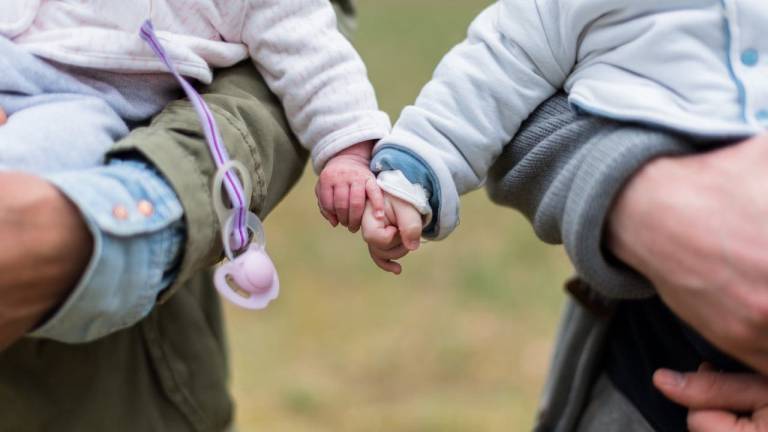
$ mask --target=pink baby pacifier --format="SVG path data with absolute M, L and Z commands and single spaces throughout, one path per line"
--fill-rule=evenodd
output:
M 279 296 L 279 279 L 273 263 L 262 246 L 257 244 L 251 244 L 246 251 L 236 258 L 221 265 L 216 271 L 214 277 L 214 283 L 220 294 L 233 303 L 241 307 L 249 309 L 265 309 L 270 302 Z
M 225 208 L 221 197 L 221 189 L 224 173 L 231 168 L 245 174 L 245 169 L 238 161 L 230 161 L 220 169 L 214 181 L 214 189 L 213 196 L 217 214 L 222 222 L 222 240 L 227 259 L 216 270 L 214 276 L 214 283 L 219 293 L 228 300 L 241 307 L 249 309 L 263 309 L 279 295 L 279 279 L 275 266 L 266 251 L 266 244 L 264 230 L 261 222 L 255 214 L 249 211 L 246 214 L 246 226 L 253 235 L 250 243 L 244 251 L 236 257 L 232 250 L 233 240 L 231 236 L 235 218 L 241 210 Z M 250 179 L 243 175 L 245 195 L 249 199 L 251 195 L 251 188 Z

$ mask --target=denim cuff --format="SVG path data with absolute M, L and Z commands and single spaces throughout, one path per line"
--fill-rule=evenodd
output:
M 428 166 L 416 154 L 411 152 L 404 148 L 392 146 L 385 146 L 376 152 L 371 162 L 371 168 L 373 172 L 377 173 L 390 170 L 397 170 L 402 172 L 403 174 L 411 183 L 421 185 L 429 198 L 429 205 L 432 211 L 432 216 L 431 220 L 423 230 L 423 235 L 428 238 L 433 236 L 439 221 L 441 202 L 441 196 L 439 192 L 437 177 Z
M 184 226 L 182 206 L 173 190 L 157 172 L 142 162 L 114 160 L 109 165 L 86 170 L 53 174 L 45 178 L 57 187 L 78 207 L 94 239 L 93 255 L 79 283 L 62 305 L 50 319 L 32 333 L 32 337 L 48 338 L 67 343 L 82 343 L 91 341 L 132 325 L 147 315 L 154 305 L 158 294 L 172 282 L 184 241 Z

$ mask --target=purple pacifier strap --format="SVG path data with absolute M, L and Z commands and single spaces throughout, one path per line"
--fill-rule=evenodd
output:
M 151 21 L 147 20 L 143 24 L 140 31 L 141 38 L 147 42 L 154 52 L 178 81 L 192 104 L 200 120 L 209 149 L 218 170 L 230 159 L 226 149 L 223 145 L 219 130 L 212 114 L 204 100 L 191 84 L 181 75 L 173 62 L 166 52 L 156 35 Z M 228 170 L 225 175 L 224 186 L 234 210 L 237 211 L 232 235 L 233 249 L 240 250 L 247 245 L 249 237 L 246 225 L 246 201 L 248 197 L 244 197 L 244 191 L 239 179 L 232 171 Z

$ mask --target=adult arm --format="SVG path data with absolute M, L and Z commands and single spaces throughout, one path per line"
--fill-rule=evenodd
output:
M 494 167 L 487 186 L 495 201 L 520 209 L 532 222 L 538 235 L 547 242 L 563 243 L 580 276 L 594 289 L 613 299 L 637 298 L 658 293 L 671 309 L 717 347 L 764 373 L 768 371 L 768 297 L 765 247 L 766 243 L 764 193 L 768 180 L 762 168 L 768 161 L 767 138 L 760 137 L 719 149 L 688 145 L 685 140 L 663 131 L 625 125 L 572 113 L 562 98 L 558 104 L 549 100 L 509 147 Z
M 37 177 L 18 173 L 1 173 L 0 178 L 0 237 L 4 245 L 0 257 L 0 351 L 40 323 L 67 295 L 77 282 L 91 255 L 92 241 L 90 234 L 76 207 L 48 182 Z
M 765 197 L 768 181 L 764 167 L 768 160 L 768 137 L 760 136 L 729 146 L 696 155 L 677 158 L 661 158 L 646 165 L 634 176 L 617 199 L 608 224 L 608 246 L 625 262 L 649 278 L 665 303 L 680 317 L 720 349 L 764 373 L 768 373 L 768 264 L 766 219 L 768 208 Z
M 563 244 L 580 277 L 596 290 L 609 298 L 624 299 L 640 298 L 653 295 L 655 291 L 647 279 L 615 258 L 606 247 L 605 227 L 613 205 L 623 186 L 640 168 L 650 161 L 662 156 L 692 153 L 694 149 L 682 139 L 674 135 L 644 127 L 627 125 L 577 113 L 569 105 L 565 95 L 560 94 L 543 103 L 521 129 L 519 133 L 507 147 L 491 169 L 486 187 L 491 198 L 499 204 L 512 207 L 523 213 L 531 222 L 537 235 L 546 243 Z

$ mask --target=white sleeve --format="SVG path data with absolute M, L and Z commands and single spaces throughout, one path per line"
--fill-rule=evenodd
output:
M 508 0 L 496 3 L 484 11 L 471 25 L 467 38 L 446 55 L 437 68 L 432 79 L 424 88 L 413 106 L 405 108 L 392 133 L 377 145 L 376 151 L 389 147 L 405 148 L 422 160 L 440 184 L 436 188 L 440 205 L 436 238 L 441 239 L 450 233 L 458 223 L 458 195 L 479 187 L 483 184 L 489 168 L 532 111 L 561 87 L 566 77 L 562 65 L 555 61 L 535 0 Z M 507 25 L 515 28 L 513 32 L 503 31 Z
M 377 185 L 384 191 L 412 205 L 423 217 L 423 224 L 425 227 L 429 225 L 432 219 L 432 210 L 429 201 L 429 196 L 423 185 L 411 183 L 401 170 L 388 170 L 380 172 L 377 176 Z
M 368 79 L 365 65 L 348 40 L 338 31 L 335 12 L 329 0 L 246 0 L 248 7 L 243 28 L 242 40 L 249 48 L 250 55 L 270 88 L 282 101 L 290 126 L 304 147 L 311 149 L 314 169 L 318 172 L 333 155 L 350 146 L 366 140 L 378 140 L 386 135 L 390 128 L 389 116 L 379 110 L 374 90 Z

